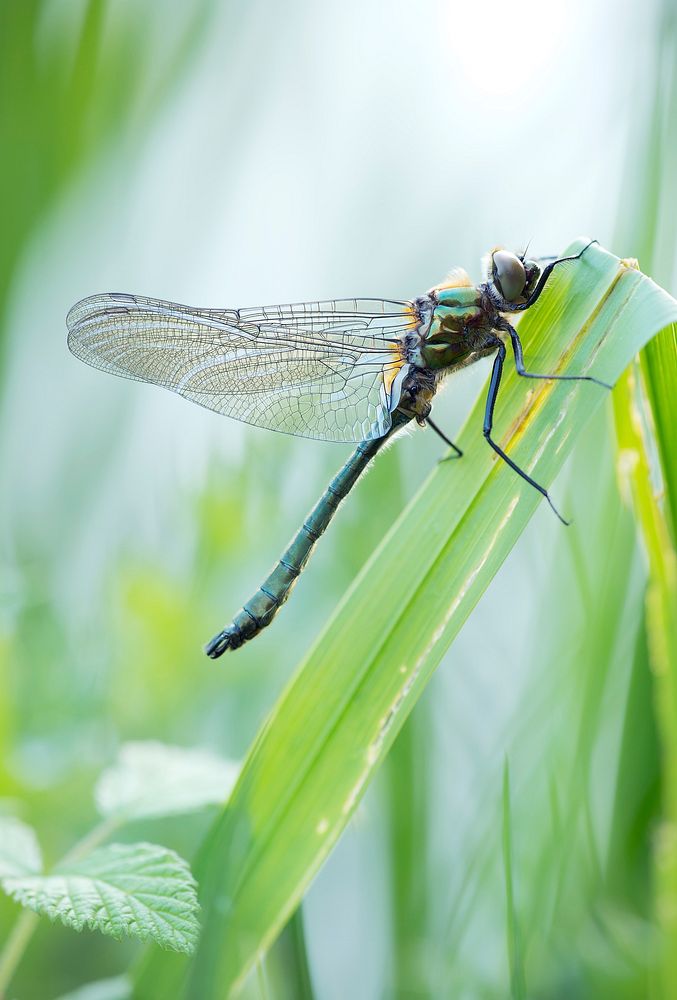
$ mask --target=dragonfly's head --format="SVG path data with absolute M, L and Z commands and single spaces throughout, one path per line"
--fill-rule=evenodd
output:
M 540 267 L 535 260 L 527 259 L 525 255 L 521 255 L 499 248 L 492 252 L 489 259 L 488 276 L 488 283 L 498 294 L 505 303 L 518 305 L 524 303 L 536 287 L 541 271 Z

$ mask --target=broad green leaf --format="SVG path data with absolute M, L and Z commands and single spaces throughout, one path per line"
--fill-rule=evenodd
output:
M 41 853 L 36 834 L 32 828 L 15 817 L 3 816 L 0 819 L 0 878 L 36 874 L 42 870 L 42 862 Z
M 86 926 L 116 938 L 126 935 L 154 941 L 165 948 L 185 952 L 193 951 L 199 930 L 196 885 L 187 863 L 174 852 L 156 845 L 141 843 L 132 845 L 112 844 L 95 851 L 81 859 L 64 865 L 50 874 L 4 877 L 1 884 L 9 895 L 24 906 L 77 930 Z
M 477 402 L 458 440 L 466 458 L 438 465 L 369 561 L 283 694 L 253 746 L 228 805 L 209 835 L 196 866 L 205 916 L 200 946 L 187 972 L 185 996 L 208 1000 L 231 995 L 259 955 L 276 937 L 339 836 L 431 674 L 538 506 L 541 498 L 492 453 L 482 438 L 483 396 Z M 594 375 L 614 383 L 644 342 L 677 318 L 677 303 L 636 269 L 595 245 L 577 263 L 560 268 L 536 307 L 519 323 L 528 364 L 533 370 Z M 496 438 L 522 467 L 546 486 L 552 482 L 589 417 L 609 395 L 592 384 L 525 381 L 509 369 L 499 397 L 495 425 Z M 144 971 L 142 996 L 152 996 L 153 961 Z M 174 983 L 183 970 L 173 966 Z
M 190 812 L 212 804 L 224 804 L 237 778 L 239 768 L 235 763 L 225 760 L 206 750 L 181 748 L 152 741 L 127 743 L 121 747 L 117 762 L 103 773 L 96 785 L 95 796 L 98 809 L 102 815 L 127 820 L 153 817 Z

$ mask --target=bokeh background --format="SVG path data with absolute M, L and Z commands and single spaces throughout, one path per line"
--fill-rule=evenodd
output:
M 79 364 L 66 350 L 64 314 L 77 299 L 97 291 L 130 291 L 202 306 L 235 306 L 345 296 L 414 297 L 460 264 L 479 280 L 481 255 L 498 243 L 550 255 L 585 233 L 640 263 L 674 293 L 677 180 L 675 0 L 573 0 L 569 4 L 344 1 L 334 2 L 91 0 L 0 0 L 0 805 L 35 825 L 53 861 L 92 824 L 91 784 L 125 739 L 159 739 L 241 758 L 292 671 L 362 564 L 442 453 L 435 435 L 418 431 L 383 454 L 342 510 L 276 625 L 236 655 L 213 664 L 200 647 L 246 600 L 349 450 L 241 426 L 152 387 L 115 380 Z M 510 768 L 513 874 L 530 996 L 645 996 L 654 940 L 648 867 L 659 774 L 642 620 L 645 571 L 633 521 L 618 488 L 609 410 L 589 427 L 553 493 L 576 526 L 565 532 L 543 504 L 460 635 L 302 907 L 308 959 L 317 998 L 504 997 L 511 989 L 502 814 L 505 763 Z M 14 983 L 17 998 L 52 998 L 87 981 L 124 972 L 136 955 L 135 947 L 46 925 L 39 929 Z M 480 365 L 456 377 L 436 406 L 436 420 L 453 436 L 488 374 Z M 210 818 L 204 815 L 133 830 L 191 855 Z M 266 976 L 269 996 L 293 995 L 283 961 L 271 956 Z M 0 942 L 17 917 L 14 905 L 0 906 Z M 261 978 L 246 988 L 260 996 Z

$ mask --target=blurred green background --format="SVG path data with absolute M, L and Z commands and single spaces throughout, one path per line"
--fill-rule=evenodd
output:
M 130 291 L 203 306 L 232 306 L 356 295 L 413 298 L 461 264 L 478 280 L 480 256 L 497 243 L 555 254 L 580 234 L 590 234 L 621 256 L 632 255 L 674 294 L 677 179 L 675 2 L 482 3 L 325 3 L 0 0 L 0 538 L 0 805 L 36 826 L 53 861 L 92 825 L 91 783 L 124 739 L 159 739 L 241 758 L 290 674 L 357 571 L 442 451 L 433 434 L 415 433 L 384 453 L 340 513 L 283 614 L 256 642 L 214 665 L 201 645 L 241 607 L 349 449 L 272 434 L 228 421 L 159 390 L 106 377 L 76 362 L 66 349 L 64 316 L 75 300 L 97 291 Z M 618 490 L 610 409 L 591 425 L 553 493 L 576 525 L 566 532 L 543 504 L 439 669 L 357 814 L 304 901 L 303 917 L 312 988 L 318 998 L 648 997 L 656 939 L 651 900 L 651 854 L 661 775 L 644 625 L 645 568 L 633 518 Z M 44 924 L 31 943 L 11 996 L 48 999 L 129 967 L 137 948 Z M 436 405 L 436 420 L 453 436 L 488 373 L 480 365 L 457 376 Z M 210 819 L 204 814 L 132 830 L 191 855 Z M 294 995 L 280 945 L 247 994 Z M 504 769 L 510 773 L 511 880 L 520 920 L 506 906 Z M 0 942 L 16 920 L 17 907 L 1 901 Z M 526 986 L 510 978 L 509 942 L 518 949 Z

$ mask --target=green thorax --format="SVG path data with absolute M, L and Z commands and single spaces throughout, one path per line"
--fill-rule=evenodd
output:
M 426 366 L 435 369 L 448 368 L 463 362 L 473 351 L 468 336 L 468 329 L 481 323 L 483 316 L 480 291 L 476 287 L 461 286 L 438 289 L 437 294 L 438 303 L 435 308 L 429 330 L 421 347 L 421 356 Z

